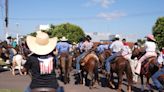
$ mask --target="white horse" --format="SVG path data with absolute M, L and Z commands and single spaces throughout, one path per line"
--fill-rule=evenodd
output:
M 12 65 L 11 69 L 12 67 L 12 74 L 15 75 L 15 70 L 18 69 L 21 76 L 22 75 L 23 75 L 22 71 L 20 70 L 23 69 L 23 65 L 25 64 L 26 60 L 24 60 L 22 55 L 18 54 L 13 57 Z M 24 74 L 26 75 L 28 73 L 25 72 Z

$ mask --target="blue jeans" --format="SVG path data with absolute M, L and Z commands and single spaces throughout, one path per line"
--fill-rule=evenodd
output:
M 112 53 L 112 55 L 108 57 L 105 61 L 105 67 L 107 72 L 110 73 L 110 64 L 114 58 L 115 59 L 118 55 L 118 53 Z
M 86 56 L 87 52 L 84 52 L 76 58 L 76 69 L 77 71 L 80 70 L 80 60 L 85 57 L 83 56 Z
M 59 64 L 58 60 L 59 61 L 58 59 L 58 55 L 55 55 L 54 57 L 54 61 L 56 65 L 56 68 Z
M 158 77 L 163 74 L 164 74 L 164 67 L 158 71 L 151 77 L 154 84 L 158 89 L 162 89 L 163 87 L 161 83 L 159 82 Z
M 9 49 L 9 59 L 11 64 L 13 59 L 14 53 L 12 49 Z

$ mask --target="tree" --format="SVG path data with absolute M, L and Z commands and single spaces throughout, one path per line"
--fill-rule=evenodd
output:
M 74 42 L 78 42 L 81 37 L 82 39 L 85 35 L 84 32 L 80 27 L 73 24 L 67 23 L 63 24 L 62 24 L 55 26 L 56 25 L 51 25 L 51 29 L 48 31 L 46 32 L 51 36 L 49 37 L 54 37 L 54 36 L 59 38 L 59 39 L 63 36 L 64 36 L 68 39 L 70 40 L 68 41 Z
M 84 31 L 78 26 L 73 24 L 67 23 L 63 23 L 65 24 L 56 25 L 52 25 L 52 23 L 49 30 L 40 30 L 47 33 L 49 33 L 47 34 L 51 37 L 58 37 L 58 39 L 62 38 L 64 35 L 71 43 L 76 42 L 76 44 L 79 40 L 85 36 Z M 32 32 L 34 33 L 30 33 L 30 35 L 35 36 L 36 36 L 36 32 Z
M 164 17 L 159 17 L 161 18 L 158 18 L 154 26 L 153 27 L 153 35 L 154 35 L 157 42 L 159 48 L 162 49 L 160 48 L 164 47 Z

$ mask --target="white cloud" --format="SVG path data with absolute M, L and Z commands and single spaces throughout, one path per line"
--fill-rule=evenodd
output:
M 115 3 L 116 0 L 88 0 L 90 1 L 86 3 L 85 6 L 98 5 L 104 8 L 108 8 L 111 4 Z
M 98 17 L 106 19 L 106 20 L 110 20 L 117 19 L 121 17 L 126 16 L 126 14 L 125 13 L 116 11 L 117 12 L 105 13 L 100 13 L 97 15 Z

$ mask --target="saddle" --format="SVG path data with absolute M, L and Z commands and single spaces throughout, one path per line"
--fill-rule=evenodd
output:
M 148 58 L 143 62 L 142 62 L 141 66 L 142 66 L 141 70 L 141 74 L 147 74 L 149 70 L 149 68 L 153 67 L 154 65 L 151 64 L 151 61 L 155 58 L 157 57 L 153 56 Z
M 96 58 L 97 61 L 99 61 L 99 59 L 96 54 L 93 53 L 95 52 L 89 52 L 91 53 L 87 53 L 87 55 L 81 59 L 81 62 L 80 62 L 83 67 L 86 63 L 87 63 L 91 56 L 92 57 Z

